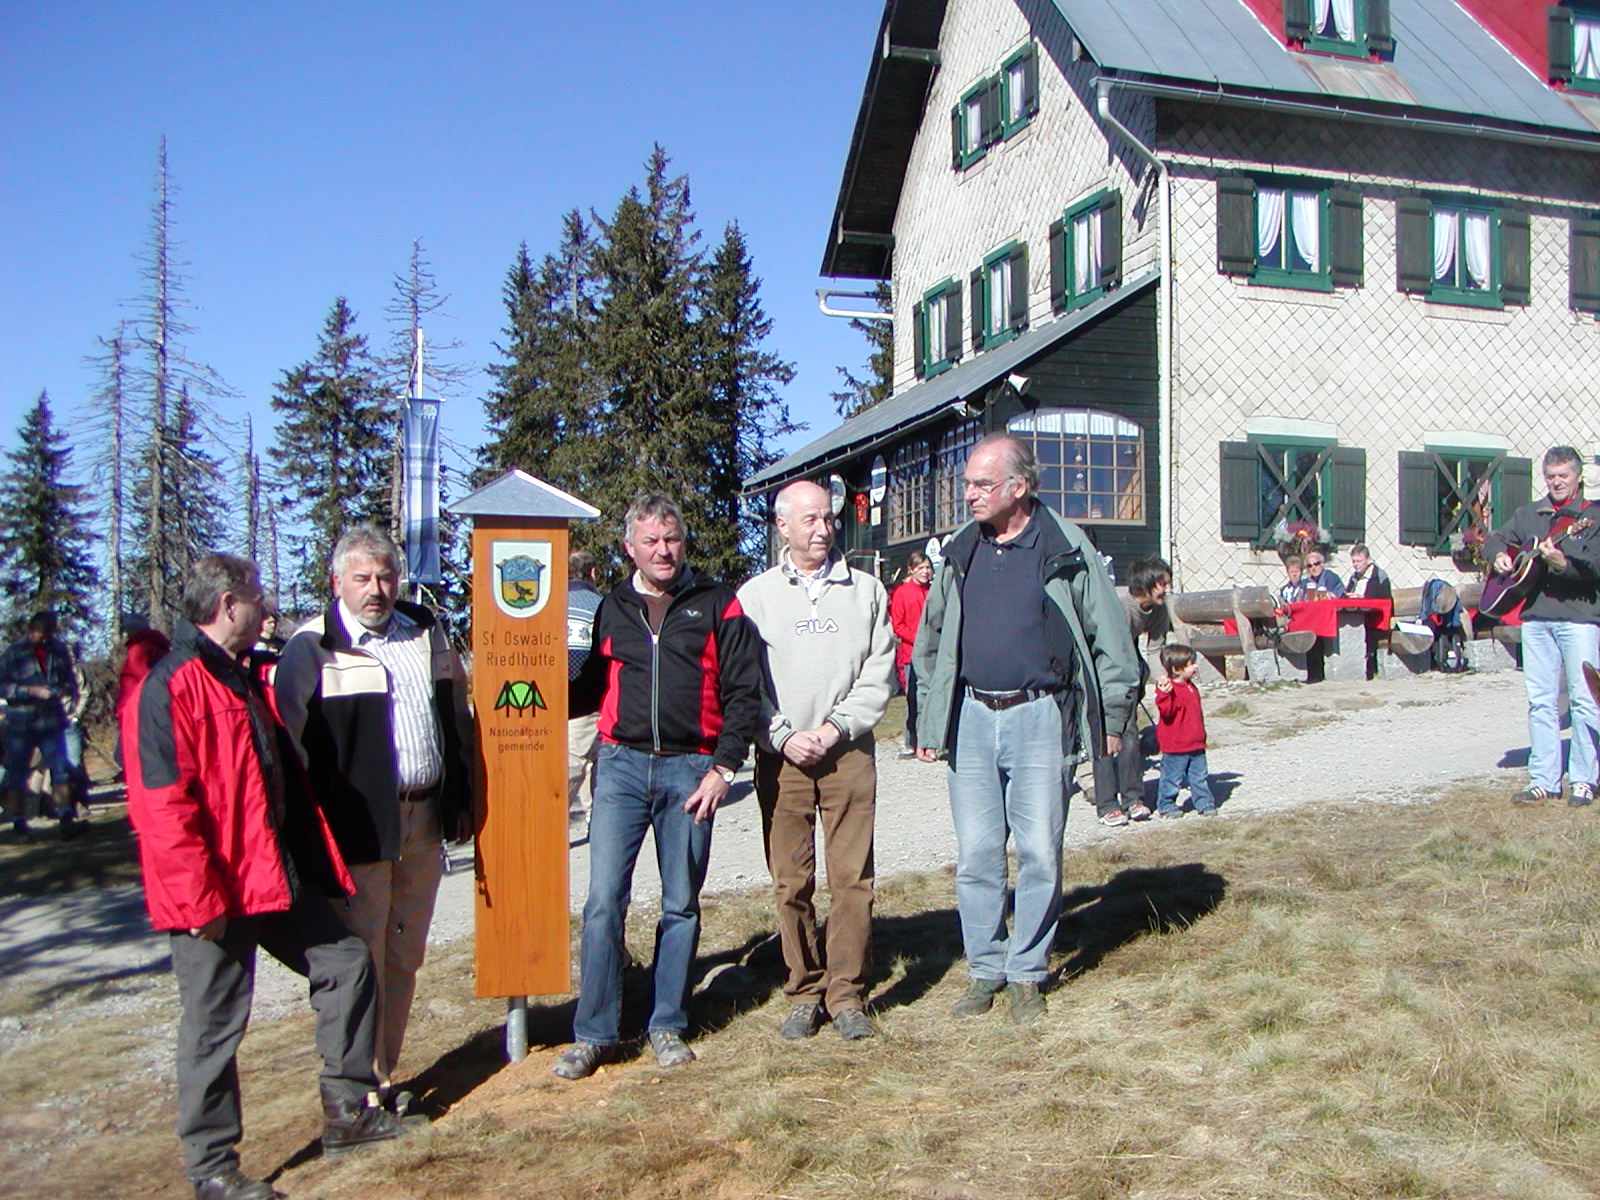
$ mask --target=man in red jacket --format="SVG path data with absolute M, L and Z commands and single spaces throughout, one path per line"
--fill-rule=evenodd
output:
M 328 897 L 350 892 L 350 877 L 265 696 L 241 658 L 258 637 L 265 601 L 255 564 L 226 554 L 198 560 L 187 579 L 172 649 L 143 679 L 121 712 L 129 810 L 138 838 L 147 903 L 155 928 L 168 931 L 182 1009 L 177 1044 L 178 1126 L 187 1172 L 199 1200 L 269 1200 L 280 1193 L 239 1171 L 240 1105 L 236 1052 L 249 1019 L 257 946 L 309 980 L 322 1071 L 323 1149 L 330 1155 L 401 1135 L 402 1122 L 377 1104 L 374 1072 L 375 988 L 371 959 L 362 940 L 345 929 Z

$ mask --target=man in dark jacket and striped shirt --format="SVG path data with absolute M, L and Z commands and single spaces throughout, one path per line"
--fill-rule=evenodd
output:
M 286 645 L 274 679 L 279 709 L 307 767 L 357 887 L 345 908 L 346 923 L 369 944 L 377 972 L 379 1024 L 375 1069 L 388 1095 L 402 1046 L 442 871 L 441 842 L 469 835 L 471 806 L 470 751 L 473 741 L 462 667 L 434 615 L 424 607 L 396 600 L 402 558 L 393 541 L 374 527 L 358 526 L 341 535 L 331 558 L 333 600 L 325 614 L 300 628 Z
M 646 832 L 653 829 L 663 890 L 654 968 L 654 1006 L 646 1031 L 660 1066 L 680 1066 L 696 1057 L 681 1037 L 687 1028 L 688 975 L 697 949 L 700 922 L 699 895 L 709 859 L 712 819 L 745 755 L 762 715 L 759 646 L 732 588 L 697 575 L 685 562 L 686 531 L 680 508 L 664 495 L 648 494 L 635 499 L 624 520 L 623 547 L 636 568 L 631 578 L 606 596 L 596 614 L 591 653 L 572 691 L 571 712 L 598 711 L 599 750 L 590 829 L 590 879 L 580 954 L 580 995 L 574 1023 L 576 1042 L 552 1068 L 561 1078 L 578 1079 L 592 1074 L 619 1041 L 624 950 L 623 933 L 634 866 Z

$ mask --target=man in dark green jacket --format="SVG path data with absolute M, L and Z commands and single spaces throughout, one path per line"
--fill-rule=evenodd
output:
M 1085 534 L 1037 500 L 1038 465 L 1031 450 L 1017 437 L 998 433 L 979 441 L 965 467 L 965 495 L 974 520 L 956 532 L 942 550 L 943 568 L 930 591 L 912 659 L 918 683 L 920 758 L 949 758 L 949 791 L 958 844 L 957 901 L 972 983 L 953 1011 L 960 1017 L 986 1012 L 1004 988 L 1013 1022 L 1029 1023 L 1045 1011 L 1040 986 L 1046 979 L 1060 911 L 1061 859 L 1067 797 L 1076 763 L 1097 753 L 1116 754 L 1121 740 L 1106 733 L 1125 727 L 1139 683 L 1139 671 L 1124 612 L 1101 558 Z M 1015 841 L 1018 863 L 1011 931 L 1007 934 L 1007 836 Z

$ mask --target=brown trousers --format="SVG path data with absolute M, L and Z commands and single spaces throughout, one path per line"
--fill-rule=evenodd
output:
M 780 756 L 761 751 L 757 752 L 755 782 L 763 820 L 764 843 L 774 888 L 781 944 L 788 973 L 783 992 L 794 1003 L 822 1001 L 830 1014 L 864 1006 L 865 974 L 870 944 L 874 875 L 873 837 L 875 813 L 876 769 L 871 736 L 839 748 L 818 766 L 801 769 Z M 815 827 L 820 813 L 830 899 L 825 948 L 819 943 L 814 899 L 816 887 Z

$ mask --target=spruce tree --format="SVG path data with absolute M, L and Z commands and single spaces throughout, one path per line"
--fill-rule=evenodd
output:
M 847 418 L 867 410 L 888 397 L 893 389 L 893 320 L 852 318 L 847 324 L 866 338 L 869 348 L 865 376 L 857 376 L 849 367 L 841 366 L 835 368 L 845 381 L 841 390 L 831 393 L 838 415 Z M 880 281 L 873 294 L 877 310 L 883 313 L 892 313 L 892 295 L 889 283 Z
M 389 512 L 389 466 L 396 397 L 382 381 L 364 335 L 355 331 L 356 316 L 342 296 L 336 298 L 327 313 L 313 358 L 284 372 L 270 403 L 280 417 L 275 434 L 274 473 L 282 499 L 305 532 L 290 539 L 296 565 L 295 580 L 309 596 L 320 597 L 326 590 L 328 557 L 339 534 L 350 524 L 367 521 L 386 526 Z
M 708 571 L 736 581 L 749 573 L 760 547 L 766 522 L 760 514 L 745 515 L 739 497 L 742 481 L 779 458 L 774 441 L 798 429 L 777 390 L 794 379 L 794 367 L 762 348 L 772 328 L 759 299 L 760 280 L 756 278 L 743 234 L 737 223 L 729 223 L 712 259 L 701 304 L 700 333 L 702 372 L 709 390 L 704 433 L 707 462 L 701 522 L 697 529 L 700 551 Z
M 104 522 L 104 559 L 107 569 L 108 592 L 105 617 L 109 645 L 114 648 L 122 645 L 127 586 L 123 561 L 123 534 L 128 522 L 127 449 L 129 398 L 129 354 L 125 326 L 120 326 L 112 339 L 99 339 L 104 353 L 89 360 L 101 378 L 101 385 L 89 402 L 88 429 L 97 436 L 99 449 L 90 460 L 91 475 L 101 482 L 97 497 Z
M 15 622 L 43 609 L 55 610 L 70 632 L 82 632 L 94 606 L 92 596 L 97 580 L 91 549 L 93 537 L 85 510 L 86 489 L 68 482 L 71 454 L 65 435 L 55 426 L 47 394 L 43 391 L 18 430 L 18 447 L 4 454 L 8 467 L 0 479 L 0 591 L 5 597 L 9 619 Z

